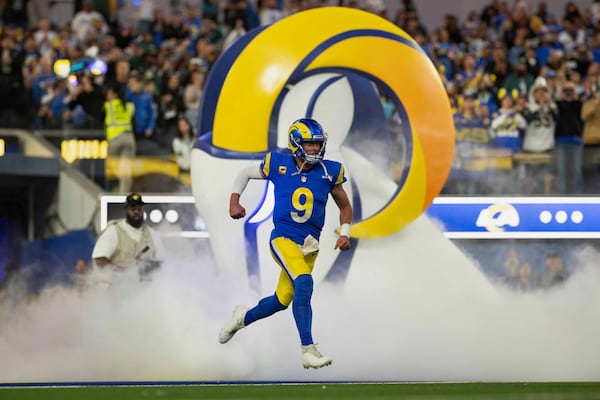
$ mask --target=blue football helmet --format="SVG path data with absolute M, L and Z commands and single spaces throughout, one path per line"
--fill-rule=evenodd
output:
M 294 155 L 298 157 L 307 163 L 312 164 L 318 164 L 324 157 L 327 139 L 327 135 L 320 124 L 313 119 L 307 118 L 302 118 L 293 122 L 288 131 L 288 147 Z M 306 142 L 318 142 L 321 146 L 319 152 L 316 154 L 307 154 L 303 147 Z

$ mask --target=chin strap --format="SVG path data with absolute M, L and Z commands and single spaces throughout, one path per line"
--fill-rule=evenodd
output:
M 318 162 L 320 163 L 320 164 L 324 170 L 325 174 L 325 176 L 331 183 L 333 179 L 334 178 L 330 175 L 329 175 L 328 171 L 325 165 L 322 160 Z
M 297 165 L 297 171 L 292 174 L 292 176 L 294 176 L 300 174 L 302 171 L 304 166 L 306 165 L 307 161 L 305 160 L 303 160 L 303 162 L 301 166 L 299 168 Z
M 329 174 L 327 169 L 325 165 L 322 160 L 318 162 L 322 167 L 324 171 L 324 177 L 328 179 L 331 183 L 333 181 L 333 177 L 330 175 Z M 303 162 L 300 167 L 297 167 L 297 171 L 291 174 L 293 176 L 297 175 L 301 173 L 304 167 L 307 163 L 306 159 L 305 161 L 304 159 Z
M 329 174 L 327 169 L 325 165 L 321 159 L 319 162 L 319 163 L 322 167 L 324 171 L 325 175 L 323 176 L 325 177 L 331 182 L 333 181 L 333 177 L 330 175 Z M 297 175 L 301 173 L 304 167 L 307 163 L 306 159 L 305 161 L 304 159 L 303 162 L 300 167 L 297 167 L 297 171 L 291 174 L 293 176 Z

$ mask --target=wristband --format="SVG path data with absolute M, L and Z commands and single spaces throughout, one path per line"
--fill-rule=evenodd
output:
M 347 223 L 345 223 L 341 225 L 340 232 L 340 236 L 345 236 L 349 238 L 350 236 L 350 230 L 351 224 Z

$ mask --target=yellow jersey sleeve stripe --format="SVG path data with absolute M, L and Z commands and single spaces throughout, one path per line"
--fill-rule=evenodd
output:
M 262 170 L 263 173 L 265 177 L 268 177 L 269 175 L 270 169 L 271 155 L 272 153 L 270 152 L 266 154 L 263 165 Z
M 342 165 L 341 164 L 340 171 L 336 180 L 336 184 L 340 184 L 343 183 L 344 179 L 344 166 Z

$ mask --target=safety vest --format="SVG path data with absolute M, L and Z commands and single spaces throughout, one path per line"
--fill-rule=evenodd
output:
M 133 132 L 132 120 L 134 113 L 135 107 L 133 103 L 129 102 L 126 103 L 126 108 L 123 107 L 120 99 L 113 99 L 104 103 L 105 113 L 105 121 L 106 136 L 107 140 L 110 140 L 125 132 Z

